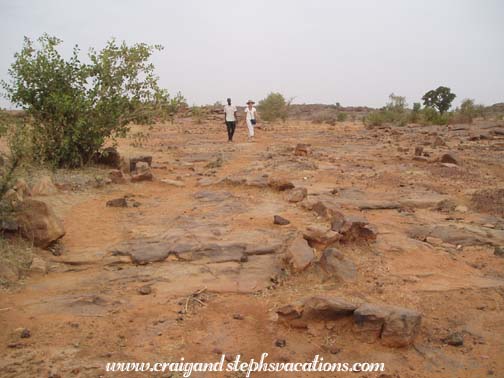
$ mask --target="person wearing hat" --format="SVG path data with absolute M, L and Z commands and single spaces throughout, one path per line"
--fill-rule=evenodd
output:
M 224 106 L 224 112 L 225 118 L 224 116 L 225 123 L 227 127 L 228 137 L 228 142 L 232 142 L 233 137 L 235 130 L 237 118 L 237 108 L 231 104 L 231 99 L 227 97 L 227 105 Z
M 254 127 L 256 124 L 257 115 L 257 111 L 255 107 L 253 105 L 256 103 L 250 99 L 247 103 L 247 107 L 245 109 L 245 113 L 246 117 L 245 118 L 249 134 L 248 140 L 253 139 L 254 135 Z

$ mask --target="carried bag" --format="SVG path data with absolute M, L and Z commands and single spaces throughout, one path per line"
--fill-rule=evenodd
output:
M 250 113 L 251 113 L 251 120 L 250 118 L 251 125 L 256 125 L 257 122 L 255 118 L 252 118 L 254 115 L 253 109 Z

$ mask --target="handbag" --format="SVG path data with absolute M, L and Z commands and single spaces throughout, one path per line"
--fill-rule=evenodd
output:
M 252 110 L 251 115 L 251 120 L 250 118 L 251 125 L 256 125 L 256 121 L 257 122 L 255 118 L 252 118 L 253 114 L 254 114 Z

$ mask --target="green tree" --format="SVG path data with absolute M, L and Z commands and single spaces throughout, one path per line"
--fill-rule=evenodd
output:
M 65 60 L 58 50 L 58 46 L 63 42 L 59 39 L 45 34 L 38 39 L 38 49 L 32 40 L 25 38 L 22 50 L 14 55 L 15 60 L 9 70 L 10 82 L 1 82 L 8 98 L 12 103 L 25 109 L 32 119 L 35 157 L 39 160 L 49 162 L 59 167 L 76 167 L 87 163 L 91 158 L 103 145 L 106 139 L 126 135 L 129 122 L 150 123 L 168 101 L 168 93 L 158 87 L 158 78 L 154 73 L 154 66 L 149 60 L 153 52 L 163 48 L 140 43 L 129 47 L 124 43 L 118 44 L 112 39 L 99 53 L 92 48 L 88 55 L 90 63 L 81 63 L 77 44 L 70 58 Z
M 258 110 L 262 119 L 266 121 L 274 121 L 278 119 L 285 121 L 287 117 L 288 109 L 291 101 L 287 102 L 282 94 L 271 92 L 266 98 L 261 100 L 258 105 Z
M 442 114 L 449 110 L 453 101 L 457 96 L 453 93 L 452 93 L 450 88 L 441 86 L 436 89 L 428 91 L 422 98 L 425 107 L 434 107 Z

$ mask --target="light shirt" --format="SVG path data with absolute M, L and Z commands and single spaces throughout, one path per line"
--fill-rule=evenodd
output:
M 236 122 L 235 113 L 237 110 L 236 106 L 226 104 L 224 107 L 225 116 L 225 120 L 228 122 Z
M 256 108 L 254 107 L 251 108 L 253 109 L 249 109 L 248 105 L 245 109 L 246 117 L 247 120 L 255 119 L 256 117 Z

